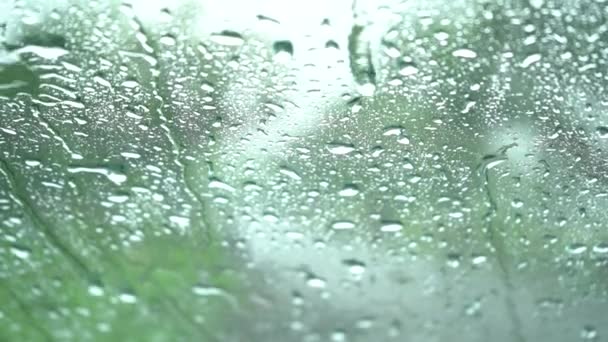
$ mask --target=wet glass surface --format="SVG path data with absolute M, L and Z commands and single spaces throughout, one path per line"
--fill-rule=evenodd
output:
M 207 0 L 155 1 L 3 0 L 0 7 L 0 341 L 430 341 L 481 342 L 602 341 L 608 333 L 608 92 L 608 2 L 601 0 L 415 0 L 285 1 Z

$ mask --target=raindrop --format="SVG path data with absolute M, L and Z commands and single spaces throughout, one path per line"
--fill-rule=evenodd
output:
M 354 275 L 360 275 L 364 273 L 366 269 L 366 267 L 365 263 L 355 259 L 345 259 L 347 260 L 343 260 L 343 264 L 348 267 L 349 272 Z
M 541 55 L 539 54 L 532 54 L 524 59 L 521 64 L 521 65 L 523 68 L 527 68 L 532 65 L 536 63 L 541 60 Z
M 239 33 L 232 31 L 226 30 L 216 34 L 211 35 L 211 41 L 217 44 L 227 46 L 239 46 L 244 43 L 244 39 Z
M 453 50 L 452 55 L 456 57 L 468 59 L 472 59 L 477 57 L 477 53 L 469 49 L 464 49 L 466 48 L 461 49 Z
M 347 185 L 342 189 L 338 192 L 338 195 L 342 197 L 351 197 L 356 196 L 360 192 L 359 188 L 355 185 L 349 184 L 351 185 Z
M 581 337 L 584 341 L 593 340 L 597 339 L 598 335 L 597 330 L 592 326 L 588 325 L 582 328 L 580 335 Z
M 103 288 L 97 285 L 90 285 L 88 288 L 88 293 L 92 296 L 98 297 L 104 295 L 104 291 Z
M 176 38 L 170 35 L 163 35 L 159 40 L 160 43 L 167 46 L 175 46 L 176 44 Z
M 125 292 L 119 295 L 118 298 L 121 302 L 128 304 L 133 304 L 137 302 L 137 298 L 134 294 Z
M 350 230 L 355 228 L 355 223 L 351 221 L 337 221 L 333 223 L 332 222 L 331 228 L 335 230 Z
M 59 47 L 49 47 L 43 46 L 29 45 L 18 49 L 13 52 L 20 54 L 30 53 L 38 56 L 45 59 L 54 60 L 69 53 L 69 51 Z
M 405 66 L 399 70 L 399 74 L 403 76 L 411 76 L 417 74 L 419 70 L 415 66 L 409 65 L 407 65 Z
M 587 251 L 587 246 L 583 244 L 579 243 L 575 243 L 566 247 L 566 251 L 571 254 L 574 255 L 578 255 L 583 253 Z
M 293 45 L 290 41 L 284 40 L 280 41 L 275 41 L 273 44 L 273 50 L 275 54 L 284 53 L 291 55 L 295 54 L 294 53 Z
M 89 173 L 102 175 L 106 177 L 110 181 L 117 185 L 121 185 L 123 183 L 127 180 L 127 176 L 123 174 L 107 168 L 99 167 L 83 167 L 80 166 L 76 167 L 68 167 L 67 171 L 74 174 L 81 173 Z
M 396 221 L 386 221 L 381 224 L 380 230 L 383 232 L 397 232 L 402 230 L 404 225 L 400 222 Z
M 599 136 L 599 137 L 603 139 L 607 139 L 608 137 L 608 127 L 604 126 L 600 126 L 596 128 L 596 132 Z
M 322 289 L 320 288 L 325 288 L 326 284 L 326 281 L 323 279 L 313 275 L 309 275 L 306 282 L 307 285 L 312 288 L 317 288 Z
M 12 246 L 10 248 L 11 253 L 20 259 L 28 259 L 30 256 L 30 251 L 22 247 Z
M 606 243 L 599 243 L 593 247 L 593 252 L 600 254 L 608 254 L 608 244 Z
M 349 144 L 331 143 L 333 144 L 328 145 L 327 149 L 328 148 L 329 152 L 335 155 L 345 155 L 350 153 L 354 151 L 355 149 L 353 145 Z
M 285 167 L 283 167 L 278 171 L 282 174 L 292 179 L 297 181 L 302 179 L 301 176 L 296 173 L 296 172 Z

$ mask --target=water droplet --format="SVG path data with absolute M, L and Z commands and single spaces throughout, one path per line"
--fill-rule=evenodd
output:
M 160 43 L 165 45 L 168 46 L 175 46 L 176 44 L 176 38 L 170 35 L 163 35 L 159 40 Z
M 283 167 L 278 171 L 282 174 L 294 180 L 300 180 L 302 179 L 301 176 L 296 173 L 296 172 L 285 167 Z
M 360 275 L 364 273 L 366 269 L 366 267 L 365 263 L 355 259 L 346 259 L 348 260 L 343 260 L 343 264 L 347 266 L 350 273 L 354 275 Z
M 284 53 L 288 54 L 289 55 L 293 55 L 294 52 L 293 45 L 290 41 L 284 40 L 280 40 L 282 41 L 275 41 L 273 44 L 273 50 L 275 54 Z
M 351 184 L 346 186 L 338 192 L 338 195 L 342 197 L 352 197 L 357 195 L 360 191 L 357 186 Z
M 417 74 L 419 70 L 414 66 L 410 65 L 406 65 L 408 66 L 405 66 L 399 70 L 399 74 L 403 76 L 411 76 Z
M 90 173 L 102 175 L 106 177 L 110 181 L 117 185 L 121 185 L 123 183 L 127 180 L 127 176 L 121 173 L 111 170 L 107 168 L 99 167 L 83 167 L 80 166 L 76 167 L 68 167 L 67 171 L 70 173 Z
M 479 265 L 484 263 L 487 261 L 487 257 L 484 255 L 474 255 L 472 258 L 472 263 L 475 265 Z
M 477 57 L 477 53 L 474 51 L 473 51 L 469 49 L 463 48 L 461 49 L 453 50 L 452 55 L 456 57 L 470 59 L 475 58 Z
M 400 144 L 406 145 L 410 144 L 410 141 L 408 137 L 404 136 L 403 136 L 396 141 Z
M 326 48 L 331 49 L 339 50 L 339 44 L 333 40 L 328 40 L 325 45 Z
M 210 39 L 210 40 L 217 44 L 227 46 L 241 46 L 244 42 L 243 36 L 238 33 L 233 31 L 226 30 L 216 34 L 213 34 Z
M 530 5 L 535 8 L 538 9 L 540 9 L 544 4 L 544 0 L 530 0 Z
M 230 192 L 234 192 L 236 189 L 233 187 L 225 183 L 218 179 L 212 178 L 208 185 L 210 189 L 219 189 L 224 190 Z
M 279 217 L 275 214 L 268 212 L 267 212 L 263 214 L 263 216 L 264 220 L 271 223 L 275 223 L 279 221 Z
M 26 46 L 13 51 L 18 54 L 30 53 L 38 56 L 45 59 L 54 60 L 69 53 L 69 51 L 59 47 L 51 47 L 32 45 Z
M 121 152 L 120 155 L 125 158 L 130 159 L 137 159 L 141 158 L 141 155 L 137 153 L 131 152 Z
M 201 85 L 201 90 L 206 91 L 204 92 L 211 93 L 215 91 L 215 90 L 214 86 L 211 83 L 207 82 L 203 82 Z
M 467 316 L 471 316 L 475 315 L 479 313 L 481 309 L 481 301 L 477 300 L 475 300 L 469 305 L 465 308 L 465 313 Z
M 12 135 L 17 135 L 17 132 L 15 130 L 7 128 L 1 127 L 0 126 L 0 131 L 1 131 L 7 134 Z
M 361 96 L 369 97 L 373 96 L 376 90 L 376 86 L 374 84 L 370 83 L 366 83 L 359 85 L 358 88 L 357 87 L 359 94 L 363 95 Z
M 225 291 L 217 287 L 211 286 L 196 285 L 192 287 L 192 291 L 195 295 L 202 296 L 219 296 L 224 295 Z
M 346 341 L 346 333 L 342 331 L 335 331 L 331 333 L 331 338 L 330 338 L 332 342 L 342 342 Z
M 599 136 L 600 138 L 604 139 L 608 138 L 608 127 L 604 126 L 601 126 L 596 128 L 596 132 Z
M 310 275 L 307 280 L 306 283 L 309 287 L 314 288 L 318 288 L 320 289 L 325 287 L 326 286 L 326 282 L 325 280 L 313 275 Z
M 133 304 L 137 302 L 137 298 L 134 294 L 125 292 L 119 295 L 118 298 L 121 302 L 128 304 Z
M 169 216 L 169 221 L 174 224 L 178 227 L 184 229 L 186 229 L 190 224 L 190 219 L 186 217 L 173 215 L 171 216 Z
M 384 136 L 397 136 L 401 135 L 402 129 L 401 127 L 396 127 L 392 126 L 394 127 L 387 127 L 383 133 Z
M 337 155 L 343 155 L 348 154 L 355 150 L 354 146 L 349 144 L 347 144 L 333 143 L 328 146 L 328 149 L 330 153 Z
M 400 222 L 396 221 L 384 221 L 379 229 L 383 232 L 397 232 L 402 230 L 404 225 Z
M 511 206 L 514 208 L 519 208 L 523 207 L 524 203 L 522 200 L 518 199 L 514 199 L 511 203 Z
M 104 295 L 104 291 L 103 288 L 97 285 L 90 285 L 88 288 L 88 293 L 92 296 L 98 297 Z
M 593 247 L 593 252 L 600 254 L 608 254 L 608 244 L 606 243 L 599 243 Z
M 566 251 L 571 254 L 574 255 L 578 255 L 584 253 L 586 250 L 587 252 L 587 246 L 583 244 L 579 243 L 575 243 L 566 247 Z
M 598 336 L 597 330 L 593 326 L 587 325 L 588 326 L 584 326 L 582 330 L 580 335 L 583 340 L 595 340 Z
M 355 228 L 355 223 L 351 221 L 337 221 L 333 223 L 332 222 L 331 228 L 335 230 L 350 230 L 354 228 Z
M 22 259 L 24 260 L 29 258 L 31 253 L 30 252 L 30 251 L 22 247 L 12 246 L 10 248 L 11 253 L 17 257 L 17 258 Z
M 129 200 L 129 195 L 124 194 L 120 194 L 118 195 L 112 195 L 108 196 L 108 201 L 115 203 L 124 203 Z
M 541 55 L 539 54 L 533 54 L 528 56 L 522 61 L 521 66 L 524 68 L 526 68 L 536 63 L 541 60 Z
M 112 87 L 110 82 L 103 78 L 99 76 L 94 76 L 93 79 L 95 82 L 107 88 L 111 88 Z
M 460 256 L 456 254 L 449 254 L 447 259 L 446 262 L 447 266 L 451 268 L 458 268 L 460 265 Z

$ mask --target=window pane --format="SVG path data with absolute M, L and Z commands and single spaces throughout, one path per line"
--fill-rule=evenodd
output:
M 119 341 L 458 341 L 600 341 L 608 324 L 607 267 L 608 149 L 607 1 L 527 0 L 338 0 L 334 1 L 224 0 L 97 0 L 5 0 L 0 3 L 0 329 L 0 340 Z

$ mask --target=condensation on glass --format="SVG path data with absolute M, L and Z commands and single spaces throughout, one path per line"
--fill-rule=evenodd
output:
M 205 0 L 160 1 L 4 0 L 0 7 L 0 340 L 9 341 L 351 341 L 446 341 L 465 342 L 600 341 L 608 337 L 608 91 L 608 2 L 601 0 L 355 0 L 351 1 Z

